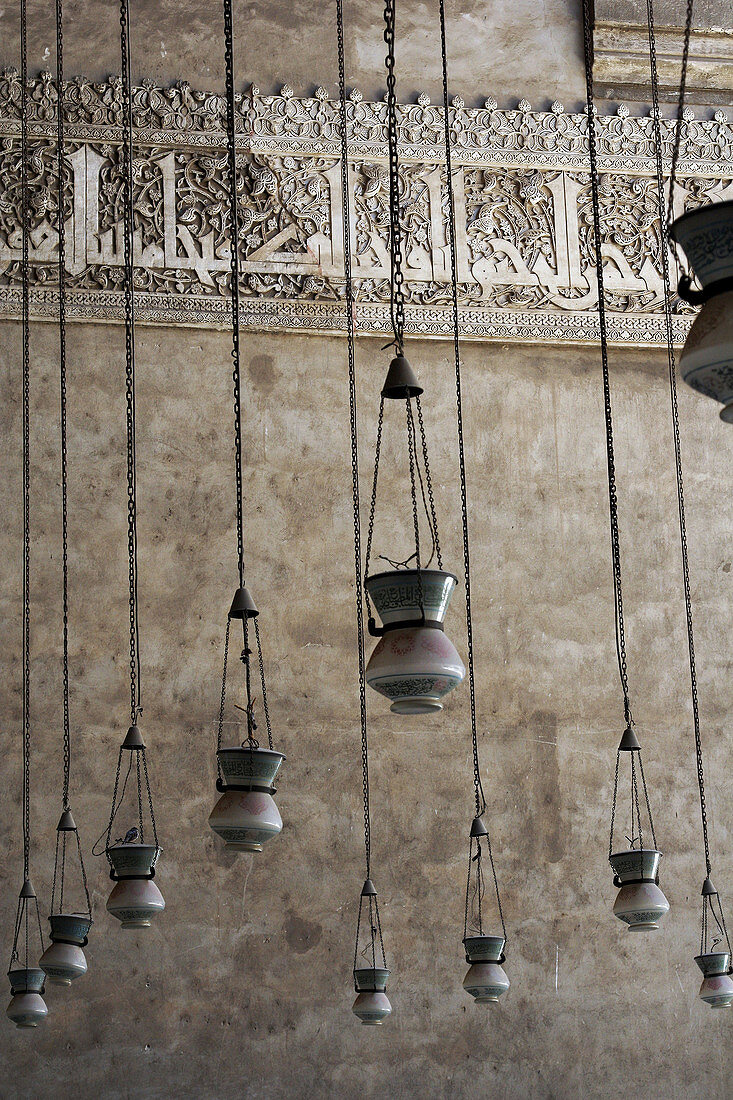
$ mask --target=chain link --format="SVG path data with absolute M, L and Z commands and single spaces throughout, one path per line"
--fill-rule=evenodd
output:
M 403 354 L 404 334 L 404 304 L 399 184 L 399 167 L 396 110 L 395 55 L 395 14 L 396 0 L 386 0 L 384 11 L 384 40 L 387 47 L 386 63 L 387 83 L 387 129 L 389 160 L 389 196 L 391 252 L 391 313 L 395 347 L 399 355 Z
M 260 634 L 258 619 L 255 617 L 253 620 L 258 656 L 258 662 L 262 695 L 263 714 L 264 714 L 269 747 L 273 751 L 273 742 L 271 724 L 268 701 Z
M 423 493 L 423 500 L 439 569 L 443 568 L 436 510 L 429 461 L 428 449 L 423 416 L 421 405 L 420 394 L 415 399 L 421 441 L 421 445 L 425 475 L 425 481 L 427 489 L 428 502 L 426 503 Z
M 363 600 L 365 596 L 369 610 L 369 596 L 363 593 L 358 450 L 357 395 L 356 389 L 354 304 L 351 257 L 350 193 L 348 159 L 348 123 L 346 102 L 344 37 L 342 0 L 336 0 L 336 19 L 338 59 L 342 205 L 344 245 L 344 265 L 348 363 L 354 552 L 355 600 L 356 605 L 362 778 L 363 817 L 365 848 L 366 877 L 370 878 L 371 864 L 371 832 L 367 711 L 366 697 L 364 623 Z M 384 406 L 382 397 L 377 428 L 376 458 L 374 471 L 365 568 L 367 572 L 372 540 Z M 355 952 L 358 948 L 358 928 Z
M 378 416 L 375 447 L 375 459 L 368 522 L 368 530 L 364 565 L 365 581 L 369 575 L 369 565 L 371 558 L 378 482 L 379 464 L 381 451 L 385 398 L 381 396 Z M 365 596 L 368 614 L 371 614 L 371 605 L 368 593 L 365 589 Z
M 683 123 L 687 75 L 694 0 L 687 0 L 679 90 L 675 134 L 671 161 L 669 191 L 667 213 L 667 225 L 669 226 L 673 219 L 674 203 L 674 193 L 679 156 Z M 656 51 L 654 43 L 649 42 L 654 54 L 654 63 L 656 66 Z
M 240 344 L 239 337 L 240 291 L 239 238 L 239 219 L 236 174 L 236 143 L 232 0 L 223 0 L 225 43 L 226 119 L 227 125 L 227 152 L 229 183 L 230 248 L 230 267 L 232 326 L 232 360 L 236 501 L 237 543 L 238 569 L 240 586 L 244 586 L 242 453 Z
M 652 114 L 654 138 L 658 210 L 660 219 L 660 242 L 665 308 L 665 323 L 678 507 L 678 513 L 691 690 L 694 736 L 704 849 L 707 876 L 711 876 L 711 870 L 700 723 L 690 579 L 683 475 L 671 302 L 672 292 L 669 262 L 669 241 L 668 226 L 665 222 L 664 183 L 658 88 L 659 88 L 655 32 L 653 0 L 647 0 L 648 32 L 653 109 Z M 683 104 L 692 9 L 690 0 L 687 15 L 681 89 L 681 102 Z M 670 179 L 670 201 L 674 184 L 675 156 L 673 151 Z M 678 155 L 681 118 L 678 119 L 675 149 Z

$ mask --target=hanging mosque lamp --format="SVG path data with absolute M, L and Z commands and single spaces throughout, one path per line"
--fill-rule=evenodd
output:
M 265 843 L 282 831 L 282 820 L 273 796 L 276 792 L 274 782 L 285 756 L 273 746 L 257 608 L 244 580 L 241 394 L 239 331 L 239 223 L 236 178 L 236 147 L 232 0 L 224 0 L 225 70 L 226 79 L 227 155 L 229 174 L 230 244 L 230 274 L 232 305 L 232 341 L 236 512 L 239 584 L 232 601 L 226 626 L 220 703 L 217 734 L 217 786 L 220 796 L 209 817 L 209 826 L 224 840 L 226 849 L 232 851 L 261 852 Z M 228 658 L 232 620 L 241 620 L 243 635 L 241 661 L 245 670 L 245 706 L 238 708 L 246 717 L 246 737 L 240 744 L 223 746 L 223 737 L 227 688 Z M 251 680 L 251 631 L 256 645 L 264 716 L 269 748 L 263 748 L 255 737 L 257 722 Z
M 126 343 L 126 389 L 129 600 L 130 704 L 131 723 L 119 750 L 110 817 L 106 831 L 105 854 L 110 866 L 110 877 L 115 884 L 107 902 L 107 910 L 127 929 L 149 928 L 153 918 L 165 909 L 165 901 L 154 880 L 161 849 L 158 838 L 145 745 L 138 723 L 143 711 L 139 628 L 136 479 L 136 400 L 133 254 L 133 145 L 128 0 L 120 0 L 120 37 L 122 76 L 123 141 L 122 145 L 125 327 Z M 112 833 L 116 821 L 120 835 L 113 840 Z M 126 765 L 120 790 L 124 761 Z M 131 776 L 134 781 L 128 795 Z
M 404 302 L 399 187 L 399 167 L 394 64 L 395 0 L 388 0 L 385 9 L 385 27 L 387 86 L 387 131 L 389 151 L 389 186 L 392 344 L 396 351 L 382 388 L 376 437 L 375 458 L 366 553 L 365 586 L 369 633 L 379 640 L 366 666 L 366 683 L 391 701 L 391 711 L 403 714 L 423 714 L 442 710 L 442 699 L 465 678 L 465 668 L 456 648 L 444 632 L 444 620 L 457 579 L 455 575 L 443 570 L 437 520 L 421 401 L 422 388 L 404 353 Z M 402 562 L 382 556 L 393 568 L 369 576 L 385 403 L 404 403 L 414 541 L 414 551 Z M 418 497 L 419 493 L 433 547 L 427 565 L 423 567 Z M 383 623 L 378 626 L 372 613 L 372 604 Z M 429 568 L 435 556 L 438 569 Z
M 56 0 L 57 103 L 58 268 L 59 288 L 60 433 L 61 445 L 63 661 L 63 762 L 62 813 L 57 827 L 51 905 L 49 918 L 51 943 L 38 962 L 51 984 L 70 986 L 72 981 L 86 973 L 87 965 L 84 950 L 92 923 L 92 914 L 81 843 L 69 800 L 71 746 L 69 702 L 68 559 L 67 531 L 68 521 L 67 404 L 66 400 L 65 263 L 65 215 L 63 197 L 64 130 L 63 95 L 63 15 L 62 0 Z M 69 870 L 73 863 L 78 869 L 77 891 L 81 886 L 84 900 L 83 906 L 72 907 L 70 903 Z
M 617 751 L 609 847 L 609 860 L 618 892 L 613 909 L 614 914 L 633 931 L 651 931 L 658 928 L 660 920 L 670 908 L 659 886 L 659 867 L 661 853 L 656 846 L 654 827 L 641 756 L 641 747 L 633 727 L 628 682 L 614 447 L 614 438 L 608 357 L 604 278 L 601 250 L 601 226 L 596 141 L 596 113 L 593 90 L 592 12 L 590 0 L 583 0 L 583 21 L 588 133 L 600 340 L 605 419 L 605 440 L 606 444 L 616 649 L 619 677 L 622 691 L 625 728 Z M 619 784 L 619 772 L 622 754 L 630 760 L 630 833 L 625 836 L 627 846 L 614 850 L 614 832 Z M 644 849 L 642 820 L 648 820 L 653 847 Z
M 28 131 L 27 26 L 25 0 L 21 0 L 20 27 L 21 53 L 21 159 L 22 283 L 22 418 L 23 440 L 22 463 L 23 529 L 22 649 L 22 793 L 23 883 L 18 900 L 8 977 L 10 984 L 11 999 L 6 1011 L 10 1020 L 20 1029 L 34 1028 L 46 1018 L 48 1010 L 43 998 L 45 975 L 43 969 L 34 964 L 33 944 L 37 936 L 41 952 L 44 948 L 38 901 L 29 874 L 31 835 L 30 777 L 31 749 L 30 683 L 30 346 L 29 315 L 29 256 Z

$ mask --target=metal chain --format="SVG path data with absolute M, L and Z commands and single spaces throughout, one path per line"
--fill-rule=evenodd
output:
M 350 190 L 349 186 L 347 113 L 346 104 L 344 35 L 342 0 L 336 0 L 336 20 L 338 57 L 342 206 L 344 246 L 344 265 L 348 363 L 354 552 L 355 600 L 356 605 L 363 807 L 366 877 L 370 878 L 371 864 L 371 834 L 368 737 L 366 696 L 362 561 L 358 443 L 357 394 L 356 388 L 354 303 L 351 260 Z M 377 430 L 376 453 L 369 521 L 365 569 L 367 573 L 372 540 L 384 406 L 384 398 L 381 398 Z M 367 608 L 370 600 L 366 594 Z
M 603 384 L 609 499 L 609 511 L 614 597 L 615 635 L 618 667 L 623 696 L 624 715 L 627 725 L 632 722 L 629 694 L 623 605 L 620 548 L 612 412 L 610 389 L 604 279 L 601 250 L 599 179 L 597 161 L 595 110 L 593 88 L 593 57 L 591 0 L 583 0 L 584 53 L 587 101 L 587 123 L 592 191 L 592 200 L 600 338 Z
M 239 221 L 236 176 L 236 144 L 232 0 L 224 0 L 223 6 L 224 20 L 227 141 L 227 152 L 229 183 L 230 247 L 230 268 L 232 323 L 232 340 L 234 432 L 238 568 L 240 587 L 244 586 L 242 455 L 240 348 L 239 337 L 240 276 L 239 255 Z
M 231 618 L 227 618 L 227 622 L 225 634 L 224 655 L 222 680 L 220 698 L 220 704 L 217 725 L 217 752 L 221 749 L 222 745 L 224 716 L 225 710 L 229 645 L 231 626 Z M 217 768 L 222 779 L 220 764 L 217 755 Z
M 30 717 L 30 425 L 30 343 L 29 320 L 29 212 L 28 177 L 28 79 L 27 54 L 27 0 L 21 0 L 21 208 L 22 230 L 22 423 L 23 445 L 22 469 L 23 519 L 23 685 L 22 721 L 23 727 L 23 793 L 22 800 L 24 880 L 29 877 L 30 831 L 30 758 L 31 740 Z
M 134 262 L 133 247 L 134 219 L 133 192 L 133 148 L 129 22 L 129 0 L 120 0 L 120 48 L 121 52 L 123 128 L 124 138 L 122 150 L 124 200 L 123 211 L 126 392 L 128 536 L 130 647 L 130 702 L 131 724 L 135 724 L 142 710 L 140 643 L 138 612 L 137 513 L 136 508 L 136 404 L 135 359 Z
M 399 187 L 399 167 L 396 110 L 395 55 L 395 17 L 396 0 L 386 0 L 384 11 L 384 40 L 387 46 L 386 64 L 387 82 L 387 130 L 389 161 L 389 196 L 391 255 L 391 314 L 395 348 L 399 355 L 403 354 L 404 334 L 404 304 Z
M 676 123 L 672 156 L 671 160 L 669 192 L 667 214 L 667 226 L 671 224 L 673 218 L 674 202 L 674 193 L 681 140 L 686 89 L 687 73 L 693 13 L 693 0 L 687 0 L 686 15 L 684 34 Z M 656 50 L 654 56 L 656 64 Z
M 660 222 L 660 242 L 665 308 L 665 326 L 675 462 L 680 540 L 688 648 L 696 761 L 707 877 L 711 876 L 711 870 L 700 724 L 692 607 L 680 433 L 672 313 L 672 293 L 669 260 L 669 237 L 664 215 L 664 186 L 658 88 L 659 88 L 655 37 L 653 0 L 647 0 L 648 30 L 653 110 L 652 110 L 658 207 Z M 689 32 L 693 0 L 689 0 L 686 30 L 686 48 L 689 48 Z M 687 60 L 686 53 L 683 57 L 683 81 L 681 94 L 683 99 Z M 673 185 L 674 158 L 670 178 L 670 196 Z M 680 122 L 678 119 L 678 139 Z
M 153 831 L 153 835 L 156 851 L 153 863 L 153 866 L 157 860 L 160 851 L 159 846 L 156 821 L 153 805 L 147 765 L 146 753 L 146 749 L 139 750 L 142 759 L 146 789 L 147 789 L 148 807 Z
M 444 138 L 448 203 L 448 231 L 451 268 L 451 301 L 455 378 L 457 426 L 461 496 L 462 534 L 466 599 L 466 612 L 473 774 L 476 816 L 480 816 L 487 808 L 481 780 L 477 733 L 476 699 L 471 592 L 470 544 L 467 499 L 467 480 L 466 476 L 458 302 L 458 276 L 454 196 L 452 178 L 452 159 L 448 83 L 448 64 L 444 0 L 439 1 L 443 96 Z M 496 900 L 504 938 L 506 939 L 506 929 L 500 892 L 490 837 L 487 830 L 486 841 Z M 480 876 L 480 838 L 476 837 Z M 471 851 L 473 845 L 469 844 L 469 881 L 470 885 Z M 468 922 L 468 894 L 467 890 L 465 927 Z
M 255 617 L 253 621 L 258 654 L 258 661 L 262 694 L 262 702 L 269 747 L 273 751 L 273 741 L 267 694 L 259 626 L 258 619 Z
M 65 234 L 64 189 L 64 125 L 63 90 L 63 0 L 56 0 L 57 134 L 57 172 L 58 206 L 57 230 L 58 238 L 59 322 L 60 408 L 62 527 L 62 608 L 63 630 L 63 777 L 62 800 L 64 810 L 69 808 L 70 752 L 68 605 L 68 498 L 66 332 Z
M 368 529 L 364 567 L 365 581 L 369 574 L 369 565 L 371 556 L 378 482 L 379 464 L 381 449 L 385 398 L 381 396 L 378 416 L 375 447 L 375 458 L 368 523 Z M 365 597 L 368 612 L 371 616 L 371 605 L 368 593 L 365 589 Z
M 610 830 L 609 841 L 609 861 L 613 851 L 613 843 L 617 802 L 618 787 L 620 760 L 620 748 L 617 752 L 615 768 L 614 787 L 613 791 Z
M 431 532 L 439 570 L 443 568 L 436 510 L 430 468 L 426 435 L 420 397 L 418 393 L 415 400 L 422 447 L 422 452 L 429 507 L 424 501 L 426 514 Z
M 408 395 L 405 400 L 409 462 L 409 469 L 415 543 L 415 551 L 414 555 L 417 574 L 418 590 L 418 601 L 421 613 L 424 616 L 424 597 L 421 558 L 418 507 L 417 503 L 415 470 L 417 465 L 417 456 L 416 433 L 414 419 L 412 411 L 411 399 Z

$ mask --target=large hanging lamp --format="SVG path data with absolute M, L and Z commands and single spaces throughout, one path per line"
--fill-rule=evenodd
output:
M 682 248 L 692 270 L 688 270 L 678 254 L 682 274 L 678 286 L 678 295 L 689 304 L 701 307 L 687 336 L 680 358 L 680 371 L 685 382 L 697 391 L 722 403 L 720 418 L 727 423 L 733 423 L 733 201 L 719 202 L 689 210 L 673 221 L 674 194 L 684 116 L 687 71 L 693 10 L 693 2 L 687 2 L 675 135 L 671 160 L 667 228 L 669 239 Z M 697 278 L 700 289 L 692 288 L 693 276 Z
M 225 634 L 222 682 L 217 729 L 217 789 L 221 794 L 209 818 L 210 827 L 224 840 L 226 849 L 232 851 L 261 852 L 265 843 L 282 831 L 282 820 L 273 796 L 276 792 L 274 781 L 285 756 L 274 749 L 269 711 L 257 607 L 245 583 L 243 543 L 243 501 L 240 350 L 239 339 L 239 296 L 240 274 L 239 237 L 239 201 L 237 183 L 232 1 L 223 0 L 224 22 L 227 136 L 227 157 L 229 177 L 230 245 L 230 275 L 232 306 L 232 338 L 235 476 L 238 585 L 230 607 Z M 223 745 L 227 689 L 228 657 L 232 620 L 241 620 L 243 635 L 241 661 L 244 668 L 245 706 L 238 709 L 245 715 L 245 738 L 236 744 Z M 251 685 L 251 630 L 254 634 L 268 747 L 263 749 L 255 735 L 257 724 L 255 713 L 256 700 Z
M 136 399 L 133 229 L 134 225 L 132 104 L 131 99 L 130 25 L 128 0 L 120 0 L 120 33 L 123 130 L 122 157 L 123 179 L 124 295 L 125 310 L 127 462 L 130 690 L 130 725 L 119 750 L 110 816 L 105 839 L 105 853 L 110 866 L 110 876 L 115 885 L 107 901 L 107 910 L 120 921 L 123 928 L 145 928 L 166 905 L 154 879 L 161 850 L 158 839 L 145 745 L 138 723 L 143 712 L 138 599 L 137 508 L 136 487 Z M 115 822 L 120 835 L 113 838 Z M 120 790 L 123 767 L 125 773 Z
M 346 314 L 350 420 L 355 588 L 361 745 L 363 811 L 366 877 L 359 898 L 353 969 L 354 987 L 357 995 L 352 1007 L 355 1015 L 367 1026 L 381 1025 L 392 1010 L 386 991 L 390 971 L 387 967 L 376 888 L 371 878 L 371 809 L 369 779 L 369 753 L 366 696 L 364 625 L 362 593 L 362 547 L 361 538 L 355 349 L 354 301 L 351 262 L 351 235 L 348 145 L 343 13 L 342 0 L 336 0 L 337 43 L 339 76 L 339 104 L 341 159 L 341 178 L 345 276 L 344 287 Z
M 584 55 L 587 98 L 587 124 L 590 165 L 600 341 L 604 402 L 609 508 L 617 663 L 622 692 L 625 727 L 617 751 L 609 849 L 609 859 L 618 893 L 614 906 L 614 914 L 633 931 L 656 930 L 659 921 L 670 908 L 658 884 L 658 872 L 661 853 L 657 848 L 641 755 L 641 748 L 633 723 L 629 694 L 625 633 L 612 409 L 610 387 L 603 265 L 601 247 L 601 228 L 596 141 L 596 112 L 593 89 L 592 0 L 583 0 Z M 613 844 L 622 753 L 629 762 L 630 831 L 618 848 Z M 652 847 L 644 848 L 643 822 L 648 822 L 647 838 L 651 835 Z
M 509 987 L 509 980 L 502 966 L 505 960 L 506 930 L 501 899 L 489 831 L 485 818 L 487 807 L 481 780 L 478 745 L 471 591 L 471 573 L 463 413 L 463 397 L 458 306 L 458 280 L 455 211 L 452 175 L 451 127 L 448 94 L 448 67 L 444 0 L 439 1 L 443 96 L 444 142 L 448 204 L 448 236 L 451 267 L 451 292 L 453 343 L 456 389 L 456 400 L 466 606 L 467 646 L 475 814 L 469 832 L 468 871 L 465 904 L 463 944 L 469 969 L 463 981 L 464 989 L 480 1004 L 495 1003 Z M 485 866 L 490 873 L 496 907 L 493 918 L 501 928 L 490 926 L 487 912 Z
M 376 436 L 374 469 L 365 562 L 365 590 L 370 634 L 380 639 L 366 666 L 367 684 L 390 700 L 392 711 L 403 714 L 424 714 L 442 710 L 442 699 L 465 678 L 465 667 L 455 647 L 444 632 L 444 620 L 457 579 L 453 573 L 444 572 L 421 400 L 423 389 L 404 353 L 404 300 L 400 211 L 400 188 L 395 83 L 395 0 L 387 0 L 384 7 L 387 85 L 387 133 L 389 153 L 389 200 L 391 273 L 390 284 L 393 339 L 389 342 L 395 351 L 381 393 Z M 392 568 L 369 575 L 378 481 L 385 401 L 404 410 L 407 443 L 414 550 L 402 561 L 380 554 Z M 427 563 L 423 563 L 423 547 L 421 543 L 421 511 L 427 526 L 432 548 Z M 372 603 L 383 623 L 377 627 L 372 611 Z M 429 568 L 434 558 L 438 568 Z
M 38 901 L 30 879 L 30 851 L 31 829 L 30 798 L 31 728 L 30 709 L 30 348 L 29 317 L 29 257 L 28 132 L 27 16 L 26 0 L 21 0 L 20 17 L 21 61 L 21 210 L 22 232 L 22 404 L 23 583 L 22 600 L 22 822 L 23 844 L 23 884 L 18 898 L 9 971 L 11 998 L 6 1014 L 18 1028 L 34 1028 L 47 1017 L 47 1008 L 43 998 L 45 974 L 34 962 L 37 958 L 33 946 L 37 935 L 41 953 L 44 949 Z
M 733 1003 L 733 977 L 731 945 L 721 899 L 711 880 L 712 869 L 709 841 L 698 693 L 685 502 L 671 305 L 672 299 L 665 203 L 659 104 L 659 93 L 653 0 L 647 0 L 648 33 L 653 110 L 652 115 L 655 153 L 657 197 L 662 243 L 661 251 L 665 309 L 665 323 L 678 507 L 678 513 L 687 635 L 697 779 L 700 805 L 705 867 L 705 877 L 701 891 L 702 908 L 700 952 L 694 959 L 704 976 L 698 996 L 712 1007 L 731 1007 Z M 681 86 L 681 99 L 683 105 L 686 56 L 689 42 L 692 8 L 690 3 L 685 33 L 685 56 Z
M 84 950 L 92 923 L 91 903 L 79 834 L 71 809 L 69 796 L 71 752 L 69 689 L 68 508 L 66 325 L 64 169 L 63 43 L 63 0 L 56 0 L 57 115 L 58 259 L 59 299 L 60 425 L 61 453 L 63 657 L 63 760 L 62 813 L 57 827 L 51 905 L 49 917 L 51 943 L 42 956 L 39 963 L 50 983 L 69 986 L 73 980 L 86 973 L 87 965 Z M 70 885 L 69 880 L 72 864 L 76 871 L 76 882 Z M 83 902 L 74 906 L 74 898 L 83 895 Z

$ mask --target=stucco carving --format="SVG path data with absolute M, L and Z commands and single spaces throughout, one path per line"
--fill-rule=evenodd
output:
M 467 109 L 458 98 L 451 106 L 462 332 L 471 337 L 535 341 L 594 340 L 597 324 L 585 114 L 566 114 L 560 104 L 540 113 L 522 101 L 515 110 L 500 110 L 491 99 L 481 109 Z M 344 331 L 342 218 L 339 161 L 338 107 L 321 88 L 311 98 L 297 98 L 286 85 L 278 96 L 262 96 L 253 87 L 238 101 L 238 177 L 243 325 L 277 330 Z M 179 85 L 165 90 L 148 83 L 134 90 L 136 303 L 139 321 L 196 325 L 226 324 L 229 312 L 227 189 L 222 98 Z M 101 85 L 76 79 L 63 90 L 68 138 L 64 200 L 70 316 L 98 320 L 119 319 L 121 274 L 120 85 L 113 79 Z M 615 115 L 597 119 L 610 335 L 614 341 L 638 344 L 664 342 L 651 118 L 633 118 L 622 106 Z M 442 162 L 443 110 L 424 97 L 399 109 L 402 158 L 402 211 L 406 258 L 407 332 L 419 336 L 437 336 L 451 332 L 446 181 Z M 357 327 L 361 332 L 389 331 L 388 200 L 384 103 L 366 103 L 353 91 L 348 106 Z M 53 80 L 46 73 L 32 83 L 31 242 L 32 308 L 35 316 L 54 316 L 57 251 L 54 124 L 57 96 Z M 11 70 L 0 77 L 0 310 L 7 316 L 18 312 L 20 291 L 19 156 L 19 79 Z M 698 121 L 688 112 L 679 171 L 678 210 L 733 196 L 733 133 L 723 113 Z M 682 340 L 690 322 L 687 307 L 675 301 L 675 332 Z M 674 124 L 662 121 L 664 158 L 670 158 Z

